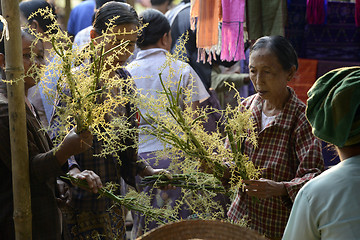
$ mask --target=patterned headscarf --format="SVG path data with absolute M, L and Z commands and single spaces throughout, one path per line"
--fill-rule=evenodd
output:
M 308 92 L 308 97 L 306 115 L 313 129 L 314 135 L 323 140 L 339 147 L 348 146 L 360 143 L 360 67 L 347 67 L 333 70 L 319 78 Z

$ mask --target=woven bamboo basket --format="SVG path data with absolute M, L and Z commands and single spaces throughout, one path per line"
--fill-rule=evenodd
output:
M 253 230 L 226 222 L 221 221 L 217 220 L 186 220 L 177 222 L 163 225 L 146 233 L 136 240 L 266 240 L 266 239 Z

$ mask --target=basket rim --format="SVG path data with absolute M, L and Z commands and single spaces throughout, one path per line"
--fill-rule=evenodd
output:
M 243 236 L 252 237 L 243 239 L 255 239 L 263 240 L 267 239 L 254 230 L 225 221 L 221 220 L 213 220 L 193 219 L 189 220 L 183 220 L 162 225 L 158 227 L 147 232 L 141 236 L 135 239 L 138 240 L 146 240 L 155 239 L 159 240 L 164 239 L 172 239 L 171 236 L 177 237 L 181 236 L 183 240 L 195 238 L 203 239 L 200 237 L 205 237 L 205 239 L 220 239 L 219 232 L 224 239 L 238 239 L 239 233 Z

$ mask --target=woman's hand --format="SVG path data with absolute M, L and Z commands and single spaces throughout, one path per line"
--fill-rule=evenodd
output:
M 282 196 L 287 194 L 286 188 L 282 182 L 276 182 L 272 180 L 266 179 L 261 179 L 259 180 L 243 180 L 243 183 L 245 183 L 245 190 L 248 195 L 251 196 L 259 198 L 269 198 L 275 196 Z
M 70 170 L 69 173 L 72 177 L 84 180 L 86 180 L 88 184 L 88 188 L 84 188 L 84 189 L 94 193 L 98 193 L 98 191 L 101 187 L 102 189 L 102 183 L 100 178 L 97 174 L 92 171 L 88 170 L 85 170 L 81 172 L 78 168 L 74 168 Z

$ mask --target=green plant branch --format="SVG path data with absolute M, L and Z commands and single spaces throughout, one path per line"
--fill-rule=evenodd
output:
M 108 198 L 112 200 L 116 203 L 121 205 L 125 207 L 129 210 L 133 210 L 141 213 L 147 216 L 160 223 L 165 224 L 164 218 L 170 221 L 176 221 L 177 219 L 171 215 L 167 216 L 160 212 L 156 212 L 151 206 L 146 206 L 138 203 L 137 198 L 131 197 L 131 198 L 124 196 L 118 196 L 103 187 L 103 188 L 98 189 L 99 196 L 103 196 Z M 67 176 L 61 176 L 62 179 L 70 181 L 73 184 L 77 186 L 82 188 L 89 189 L 89 187 L 87 181 L 83 179 L 78 179 L 73 177 L 68 174 Z

